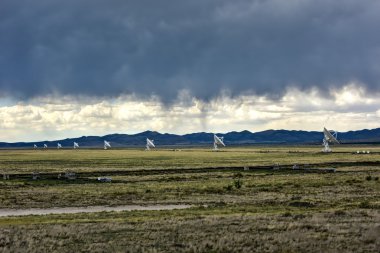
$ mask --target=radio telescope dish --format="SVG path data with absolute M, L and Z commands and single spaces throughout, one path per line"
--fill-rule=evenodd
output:
M 36 144 L 34 144 L 34 149 L 37 149 L 38 148 Z
M 73 148 L 75 149 L 79 148 L 79 144 L 75 142 L 73 144 Z
M 110 143 L 105 140 L 104 141 L 104 147 L 105 151 L 107 148 L 111 148 L 111 147 Z
M 48 148 L 47 144 L 44 144 L 44 148 Z
M 147 138 L 146 141 L 146 150 L 149 151 L 151 147 L 152 148 L 155 148 L 154 140 L 151 140 Z
M 219 150 L 218 145 L 221 145 L 225 147 L 224 140 L 223 141 L 224 137 L 218 137 L 218 136 L 214 134 L 214 149 L 212 150 L 216 151 Z
M 61 147 L 63 146 L 59 143 L 57 143 L 57 149 L 63 148 Z
M 337 144 L 341 144 L 340 143 L 337 139 L 337 132 L 328 130 L 324 127 L 323 131 L 324 135 L 322 146 L 323 144 L 324 148 L 322 150 L 322 152 L 329 153 L 327 152 L 332 152 L 331 147 L 330 149 L 329 143 Z

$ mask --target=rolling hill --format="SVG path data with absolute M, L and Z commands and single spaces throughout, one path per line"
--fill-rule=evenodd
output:
M 213 133 L 209 133 L 203 132 L 180 135 L 165 133 L 164 134 L 153 131 L 147 131 L 136 134 L 113 134 L 102 136 L 84 136 L 77 138 L 69 138 L 60 140 L 32 142 L 22 142 L 12 143 L 0 142 L 0 148 L 19 148 L 32 147 L 34 143 L 41 148 L 45 143 L 50 147 L 56 147 L 58 142 L 64 147 L 72 147 L 75 140 L 81 147 L 102 147 L 104 139 L 109 141 L 113 147 L 141 146 L 145 146 L 146 138 L 153 139 L 157 145 L 174 145 L 178 146 L 201 145 L 212 145 L 213 139 Z M 217 134 L 224 137 L 226 145 L 240 145 L 263 144 L 314 144 L 321 143 L 323 136 L 322 132 L 312 131 L 278 130 L 269 130 L 258 132 L 251 132 L 246 130 L 239 132 L 234 131 L 223 134 L 219 133 Z M 338 133 L 338 138 L 341 143 L 380 143 L 380 128 L 370 130 L 366 129 L 357 131 L 351 131 Z

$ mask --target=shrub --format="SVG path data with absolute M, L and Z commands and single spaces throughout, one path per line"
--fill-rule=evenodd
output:
M 366 175 L 366 180 L 369 181 L 373 178 L 371 177 L 373 176 L 369 175 L 367 177 Z
M 233 186 L 232 185 L 228 185 L 226 188 L 227 191 L 231 191 Z
M 308 202 L 304 201 L 292 201 L 294 202 L 290 202 L 289 205 L 289 206 L 298 207 L 304 207 L 309 208 L 317 206 L 313 203 Z
M 235 180 L 234 183 L 234 185 L 236 189 L 240 189 L 242 187 L 243 183 L 241 180 Z
M 359 206 L 361 208 L 371 208 L 371 203 L 370 205 L 369 201 L 364 201 L 360 203 Z
M 334 215 L 338 216 L 342 216 L 346 214 L 346 212 L 342 210 L 336 210 L 334 213 Z
M 303 219 L 307 217 L 303 214 L 296 214 L 298 215 L 294 215 L 293 218 L 295 220 Z

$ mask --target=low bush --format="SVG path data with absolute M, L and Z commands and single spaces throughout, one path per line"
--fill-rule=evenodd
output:
M 234 185 L 236 189 L 240 189 L 242 187 L 243 183 L 241 180 L 235 180 L 234 183 Z

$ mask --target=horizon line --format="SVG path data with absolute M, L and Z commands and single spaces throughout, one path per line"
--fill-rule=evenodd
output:
M 206 131 L 188 133 L 182 134 L 175 134 L 167 132 L 161 132 L 153 130 L 146 130 L 141 132 L 128 134 L 129 133 L 112 133 L 104 135 L 84 135 L 76 137 L 67 137 L 63 139 L 48 140 L 34 141 L 20 141 L 14 142 L 0 141 L 0 143 L 14 144 L 19 143 L 30 143 L 51 142 L 64 141 L 68 139 L 76 139 L 86 137 L 84 138 L 93 137 L 104 137 L 112 135 L 130 135 L 128 136 L 138 135 L 147 132 L 151 132 L 161 134 L 168 134 L 172 135 L 183 136 L 193 134 L 201 134 L 199 133 L 211 134 L 224 135 L 235 132 L 238 133 L 245 132 L 249 132 L 253 134 L 255 133 L 259 133 L 269 131 L 276 131 L 309 132 L 319 132 L 323 133 L 323 128 L 321 131 L 311 130 L 313 131 L 303 130 L 299 130 L 277 129 L 268 129 L 263 131 L 253 132 L 248 130 L 234 131 L 234 130 L 227 132 L 223 133 L 219 132 L 204 132 Z M 380 125 L 379 127 L 370 129 L 366 128 L 357 130 L 352 130 L 341 132 L 337 132 L 340 133 L 345 133 L 357 131 L 371 130 L 380 129 Z

